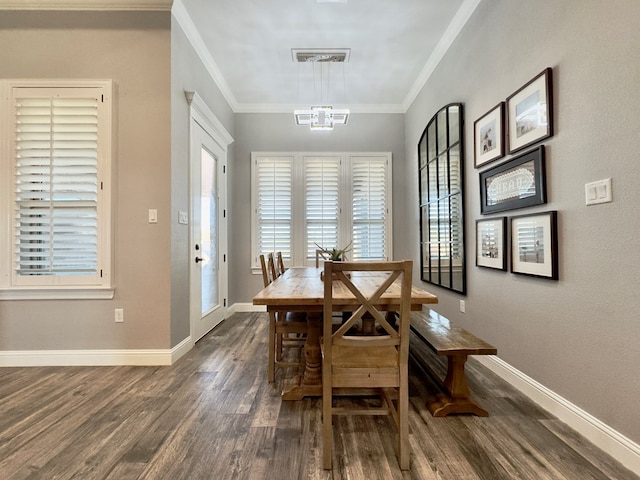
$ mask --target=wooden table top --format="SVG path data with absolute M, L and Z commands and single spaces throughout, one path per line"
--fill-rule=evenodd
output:
M 268 310 L 307 311 L 322 310 L 324 299 L 324 283 L 320 276 L 321 268 L 309 267 L 292 267 L 268 286 L 258 293 L 253 299 L 253 305 L 266 305 Z M 372 272 L 353 272 L 352 282 L 365 293 L 369 290 L 374 291 L 379 281 L 375 280 L 381 276 Z M 355 303 L 355 299 L 350 291 L 340 282 L 334 282 L 334 304 L 340 309 L 346 309 Z M 412 290 L 412 310 L 421 310 L 423 304 L 434 304 L 438 302 L 438 297 L 413 285 Z M 398 303 L 400 292 L 399 284 L 393 284 L 385 294 L 380 298 L 379 306 L 392 310 Z

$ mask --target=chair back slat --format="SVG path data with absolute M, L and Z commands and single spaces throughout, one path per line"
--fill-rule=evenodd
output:
M 401 346 L 403 334 L 408 339 L 411 291 L 411 275 L 412 261 L 380 262 L 336 262 L 326 261 L 325 265 L 324 278 L 324 338 L 332 341 L 324 343 L 325 353 L 330 344 L 357 346 Z M 334 307 L 333 291 L 336 283 L 342 283 L 353 295 L 358 304 L 354 306 L 350 316 L 334 331 L 330 320 Z M 393 284 L 400 281 L 400 297 L 398 313 L 398 330 L 387 320 L 385 303 L 381 299 Z M 360 320 L 372 322 L 378 328 L 370 329 L 371 337 L 361 331 L 356 336 L 350 333 Z M 368 272 L 365 280 L 356 272 Z M 357 282 L 356 278 L 362 281 Z
M 267 254 L 267 261 L 268 269 L 271 280 L 272 281 L 273 281 L 280 276 L 279 275 L 276 269 L 275 264 L 274 254 L 271 252 Z
M 324 250 L 316 249 L 315 253 L 316 255 L 315 265 L 317 269 L 318 268 L 320 267 L 320 260 L 324 260 L 325 261 L 329 258 L 329 254 L 325 251 Z
M 263 281 L 264 287 L 266 287 L 271 283 L 271 279 L 270 274 L 268 270 L 267 263 L 264 255 L 260 254 L 262 255 L 259 256 L 261 265 Z
M 281 251 L 277 251 L 279 252 L 276 252 L 276 262 L 275 266 L 276 268 L 276 272 L 279 276 L 285 273 L 286 269 L 284 265 L 283 257 Z

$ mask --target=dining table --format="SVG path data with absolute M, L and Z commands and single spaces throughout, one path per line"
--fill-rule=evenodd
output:
M 299 400 L 307 396 L 322 396 L 322 363 L 320 345 L 322 326 L 324 298 L 324 287 L 323 268 L 311 267 L 290 267 L 270 284 L 253 297 L 253 304 L 264 306 L 271 312 L 305 312 L 307 320 L 307 333 L 303 349 L 304 355 L 304 367 L 303 372 L 286 383 L 282 395 L 282 400 Z M 342 282 L 333 281 L 332 288 L 334 311 L 353 311 L 359 302 Z M 376 308 L 390 312 L 399 310 L 400 286 L 397 281 L 376 301 Z M 374 290 L 379 281 L 380 273 L 368 272 L 353 272 L 351 280 L 361 291 Z M 411 310 L 418 311 L 426 304 L 434 304 L 438 302 L 437 296 L 412 285 L 411 298 Z

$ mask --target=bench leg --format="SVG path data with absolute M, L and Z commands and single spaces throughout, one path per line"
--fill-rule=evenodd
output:
M 429 410 L 433 416 L 439 417 L 457 413 L 470 413 L 479 416 L 488 416 L 488 412 L 480 407 L 470 399 L 470 392 L 466 380 L 464 368 L 467 358 L 467 354 L 447 355 L 448 363 L 447 373 L 443 383 L 447 393 L 438 395 L 436 400 L 428 405 Z

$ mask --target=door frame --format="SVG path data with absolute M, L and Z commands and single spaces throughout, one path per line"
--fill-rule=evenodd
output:
M 189 185 L 188 189 L 189 205 L 189 241 L 187 246 L 189 262 L 189 309 L 190 337 L 194 343 L 198 340 L 194 321 L 196 314 L 200 317 L 201 311 L 194 312 L 191 299 L 193 294 L 191 281 L 194 265 L 193 261 L 194 257 L 192 249 L 195 241 L 194 234 L 194 223 L 196 219 L 192 218 L 193 207 L 192 202 L 192 171 L 191 167 L 194 153 L 192 148 L 195 129 L 200 128 L 210 136 L 220 150 L 213 152 L 222 166 L 224 173 L 219 180 L 224 197 L 220 200 L 224 210 L 222 214 L 222 221 L 227 222 L 226 210 L 228 197 L 226 176 L 228 145 L 234 140 L 213 112 L 196 92 L 184 91 L 190 107 L 189 134 Z M 227 299 L 228 287 L 228 271 L 226 259 L 228 243 L 227 239 L 228 229 L 224 228 L 224 237 L 220 237 L 221 253 L 223 260 L 220 267 L 223 271 L 221 282 L 221 289 L 224 293 L 221 303 L 224 310 L 223 318 L 227 318 L 227 311 L 229 307 Z

